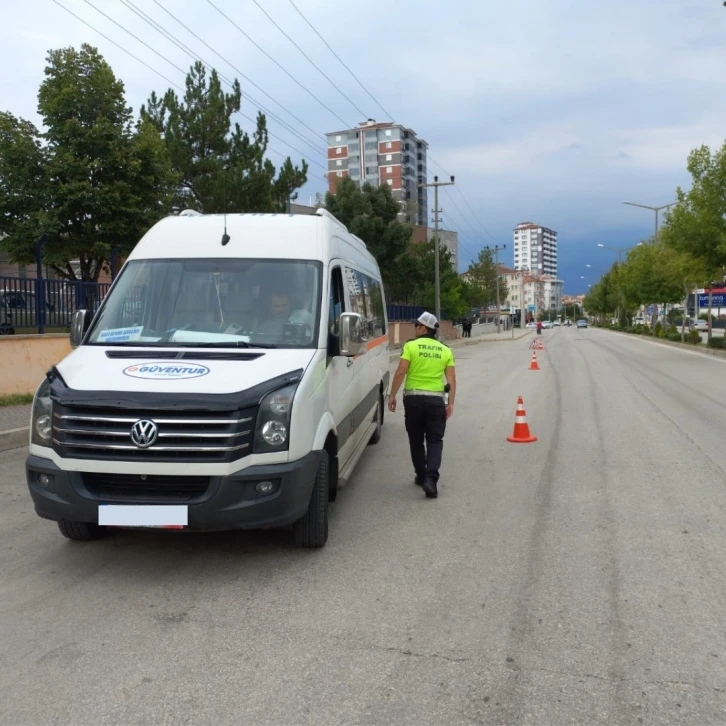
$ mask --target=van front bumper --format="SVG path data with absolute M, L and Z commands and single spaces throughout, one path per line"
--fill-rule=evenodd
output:
M 168 487 L 163 492 L 163 499 L 159 497 L 159 489 L 150 493 L 136 492 L 126 496 L 122 489 L 94 489 L 96 485 L 103 487 L 103 475 L 61 470 L 50 460 L 32 455 L 26 460 L 26 477 L 36 513 L 43 518 L 56 521 L 64 520 L 91 523 L 98 523 L 98 508 L 100 504 L 186 504 L 188 508 L 188 528 L 192 530 L 213 531 L 272 528 L 289 525 L 304 515 L 308 508 L 317 472 L 321 452 L 312 452 L 305 457 L 293 463 L 253 466 L 229 476 L 208 478 L 208 485 L 204 492 L 190 498 L 188 494 L 175 499 L 174 482 L 170 476 Z M 272 481 L 276 488 L 272 493 L 262 495 L 255 488 L 261 481 Z M 183 484 L 187 477 L 178 477 Z

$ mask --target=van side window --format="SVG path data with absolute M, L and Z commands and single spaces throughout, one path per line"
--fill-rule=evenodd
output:
M 340 317 L 345 310 L 342 276 L 341 269 L 337 267 L 332 270 L 331 275 L 329 302 L 328 342 L 329 354 L 331 357 L 340 355 L 340 341 L 339 337 Z
M 383 336 L 386 331 L 384 303 L 382 285 L 379 281 L 357 270 L 346 267 L 345 272 L 345 277 L 351 304 L 351 311 L 362 315 L 364 335 L 368 341 Z

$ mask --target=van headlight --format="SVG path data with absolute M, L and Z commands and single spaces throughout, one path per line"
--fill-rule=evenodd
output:
M 40 446 L 47 447 L 51 447 L 52 431 L 52 402 L 50 396 L 50 383 L 46 377 L 40 385 L 35 393 L 32 410 L 31 423 L 31 440 L 33 444 Z
M 266 396 L 261 402 L 257 418 L 253 450 L 254 453 L 269 453 L 275 451 L 283 451 L 289 449 L 289 433 L 293 398 L 298 384 L 296 383 L 276 390 Z

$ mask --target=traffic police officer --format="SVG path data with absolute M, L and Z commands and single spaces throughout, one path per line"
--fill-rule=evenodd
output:
M 405 379 L 404 398 L 405 423 L 410 445 L 411 457 L 415 472 L 417 485 L 422 486 L 427 498 L 435 498 L 439 495 L 437 487 L 442 458 L 443 440 L 447 420 L 453 415 L 456 387 L 454 355 L 450 348 L 435 338 L 440 324 L 432 313 L 424 312 L 415 323 L 416 338 L 404 344 L 400 362 L 393 379 L 389 400 L 389 410 L 395 413 L 397 406 L 396 396 Z M 444 400 L 448 389 L 448 401 Z M 444 385 L 445 376 L 448 386 Z

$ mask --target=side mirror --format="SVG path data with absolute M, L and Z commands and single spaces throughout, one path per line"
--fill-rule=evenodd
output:
M 355 357 L 365 352 L 366 348 L 366 344 L 363 333 L 363 324 L 362 317 L 356 313 L 342 313 L 340 319 L 340 352 L 342 356 L 349 357 Z
M 72 315 L 70 327 L 70 344 L 72 349 L 76 349 L 82 342 L 91 322 L 91 317 L 89 311 L 85 310 L 77 310 Z

